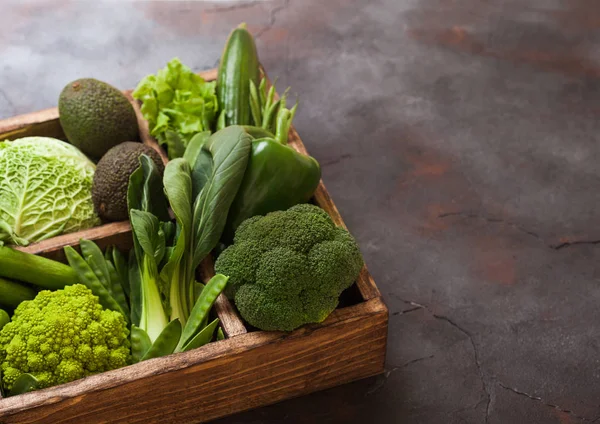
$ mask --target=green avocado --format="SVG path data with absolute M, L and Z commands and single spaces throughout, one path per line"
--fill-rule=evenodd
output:
M 110 149 L 97 164 L 92 187 L 92 198 L 96 213 L 105 221 L 119 221 L 128 220 L 127 194 L 130 175 L 140 166 L 139 155 L 146 154 L 154 161 L 162 177 L 164 170 L 164 165 L 158 152 L 149 146 L 136 142 L 124 142 Z
M 91 78 L 84 78 L 69 83 L 61 92 L 58 104 L 60 123 L 69 142 L 77 147 L 84 153 L 93 159 L 98 160 L 111 148 L 125 141 L 136 141 L 139 137 L 139 132 L 136 115 L 132 105 L 126 96 L 116 88 L 104 82 Z

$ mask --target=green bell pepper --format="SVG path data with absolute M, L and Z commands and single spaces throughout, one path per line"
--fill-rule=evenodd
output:
M 256 138 L 252 143 L 251 156 L 246 169 L 242 183 L 229 211 L 227 222 L 223 236 L 223 242 L 230 242 L 233 238 L 235 231 L 242 221 L 253 216 L 260 215 L 279 210 L 285 210 L 297 204 L 308 202 L 314 193 L 320 181 L 321 173 L 319 164 L 314 158 L 298 152 L 291 147 L 271 137 Z M 252 135 L 253 130 L 247 127 L 246 132 Z

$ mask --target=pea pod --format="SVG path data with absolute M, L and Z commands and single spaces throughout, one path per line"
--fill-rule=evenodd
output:
M 115 247 L 111 250 L 112 256 L 112 262 L 120 278 L 124 292 L 128 298 L 130 294 L 130 290 L 128 274 L 128 268 L 126 260 L 121 252 Z
M 131 344 L 132 360 L 135 363 L 140 362 L 144 356 L 148 351 L 152 345 L 151 341 L 146 331 L 140 328 L 133 324 L 131 328 L 130 340 Z
M 6 246 L 0 246 L 0 277 L 26 282 L 45 289 L 54 290 L 62 289 L 67 285 L 77 284 L 77 275 L 74 270 L 65 264 L 36 255 L 16 250 Z
M 220 321 L 219 318 L 217 318 L 214 320 L 200 332 L 179 351 L 182 352 L 186 352 L 193 349 L 200 347 L 210 342 L 213 338 L 214 332 Z
M 97 245 L 93 241 L 82 239 L 80 239 L 80 246 L 82 257 L 87 260 L 88 264 L 91 257 L 94 262 L 94 266 L 92 268 L 94 272 L 98 277 L 99 280 L 104 284 L 106 288 L 110 291 L 110 277 L 103 253 Z
M 89 266 L 96 276 L 98 280 L 107 291 L 112 297 L 111 288 L 110 278 L 107 271 L 106 275 L 102 269 L 106 267 L 106 263 L 103 258 L 98 262 L 97 257 L 93 256 L 86 256 L 85 261 Z
M 172 354 L 177 346 L 181 336 L 182 328 L 181 323 L 179 319 L 175 319 L 166 326 L 142 358 L 141 361 L 164 356 Z
M 4 279 L 0 277 L 0 307 L 15 308 L 22 302 L 24 301 L 33 299 L 36 295 L 37 291 L 30 287 L 17 282 Z
M 110 261 L 106 261 L 106 265 L 109 272 L 110 278 L 110 290 L 114 299 L 119 305 L 124 312 L 129 316 L 129 305 L 126 298 L 122 285 L 121 279 L 112 263 Z
M 202 291 L 190 313 L 190 316 L 183 330 L 181 338 L 177 348 L 184 346 L 202 329 L 202 325 L 211 309 L 216 299 L 225 287 L 229 278 L 221 274 L 218 274 L 211 278 Z
M 100 281 L 88 263 L 70 246 L 65 246 L 64 251 L 70 266 L 74 269 L 77 274 L 79 281 L 91 290 L 94 295 L 98 296 L 101 305 L 108 309 L 120 312 L 124 315 L 127 321 L 129 321 L 129 317 L 124 312 L 119 305 L 110 294 L 104 285 Z
M 10 322 L 10 317 L 7 312 L 1 309 L 0 310 L 0 330 L 7 324 Z M 1 378 L 0 381 L 1 383 Z

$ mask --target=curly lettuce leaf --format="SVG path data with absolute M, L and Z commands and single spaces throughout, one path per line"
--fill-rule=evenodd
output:
M 0 142 L 0 242 L 6 242 L 11 244 L 24 245 L 58 235 L 92 227 L 100 224 L 100 220 L 95 213 L 91 196 L 91 190 L 95 165 L 75 147 L 60 140 L 43 137 L 27 137 L 11 141 Z
M 142 101 L 141 112 L 149 124 L 150 132 L 162 145 L 167 145 L 169 159 L 181 157 L 191 138 L 199 132 L 210 131 L 218 111 L 218 103 L 215 90 L 216 82 L 207 82 L 200 76 L 192 72 L 190 68 L 182 64 L 179 59 L 174 58 L 162 69 L 155 75 L 149 75 L 142 79 L 133 93 L 133 97 Z

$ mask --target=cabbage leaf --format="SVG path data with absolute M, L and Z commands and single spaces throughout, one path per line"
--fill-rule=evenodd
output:
M 100 221 L 94 211 L 91 194 L 92 183 L 95 166 L 86 156 L 75 147 L 58 139 L 43 137 L 27 137 L 16 140 L 0 142 L 0 245 L 4 242 L 20 245 L 25 245 L 65 233 L 73 232 L 100 224 Z

